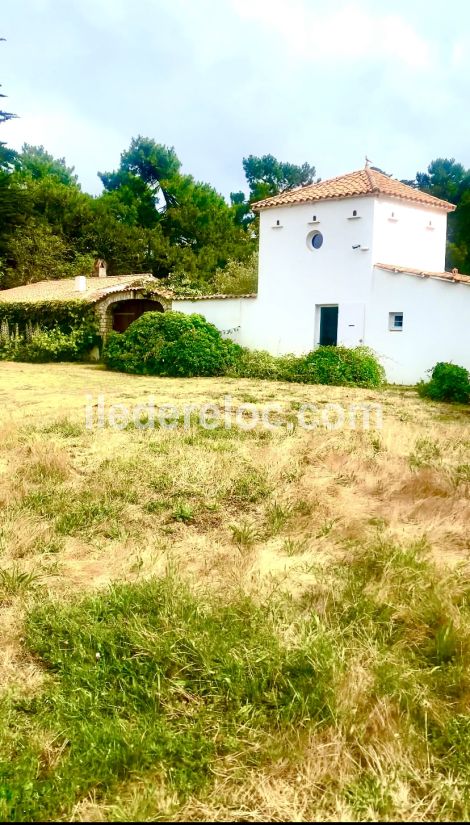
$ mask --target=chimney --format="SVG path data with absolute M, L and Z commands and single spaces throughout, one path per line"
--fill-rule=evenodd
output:
M 101 259 L 96 259 L 94 265 L 93 272 L 93 276 L 103 278 L 107 276 L 107 265 L 105 260 Z
M 76 276 L 75 279 L 75 291 L 78 292 L 82 293 L 86 292 L 87 288 L 87 280 L 85 276 Z

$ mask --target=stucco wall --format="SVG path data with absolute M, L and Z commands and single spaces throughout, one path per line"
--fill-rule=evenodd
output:
M 447 213 L 441 210 L 423 207 L 397 199 L 381 197 L 374 199 L 373 263 L 384 263 L 438 272 L 445 270 L 446 231 L 447 227 Z
M 366 311 L 365 341 L 379 354 L 386 369 L 388 381 L 399 383 L 412 384 L 427 377 L 426 371 L 440 361 L 451 361 L 470 369 L 470 286 L 404 274 L 395 274 L 374 268 L 371 302 Z M 403 331 L 389 331 L 389 312 L 404 312 Z
M 312 349 L 317 343 L 316 305 L 363 303 L 369 294 L 372 268 L 372 226 L 374 206 L 372 198 L 351 198 L 339 201 L 331 201 L 269 209 L 262 212 L 260 218 L 259 307 L 256 328 L 249 331 L 257 346 L 276 352 L 304 352 Z M 319 250 L 307 247 L 307 235 L 316 230 L 323 234 L 323 244 Z M 358 218 L 351 218 L 355 209 Z M 361 249 L 352 249 L 356 245 L 361 245 Z M 275 226 L 278 219 L 282 228 Z
M 197 313 L 202 315 L 222 332 L 236 342 L 244 345 L 251 346 L 246 342 L 247 334 L 247 323 L 249 316 L 252 311 L 251 307 L 257 303 L 257 298 L 233 298 L 201 300 L 174 300 L 172 307 L 175 311 L 183 312 L 187 314 Z
M 424 208 L 395 199 L 380 197 L 363 197 L 275 208 L 263 211 L 260 216 L 259 290 L 257 299 L 242 299 L 174 302 L 174 308 L 187 312 L 200 312 L 222 330 L 238 328 L 231 336 L 243 346 L 267 350 L 274 354 L 290 352 L 301 354 L 313 349 L 319 342 L 319 306 L 331 304 L 339 306 L 338 343 L 353 346 L 364 343 L 378 353 L 384 364 L 389 382 L 416 383 L 438 360 L 450 360 L 470 368 L 470 287 L 431 279 L 422 279 L 409 275 L 397 275 L 374 268 L 376 262 L 407 266 L 421 270 L 444 271 L 447 214 L 439 210 Z M 389 331 L 389 312 L 404 312 L 404 331 Z M 307 235 L 316 229 L 324 235 L 322 248 L 313 250 L 307 247 Z M 427 230 L 430 220 L 434 228 Z M 354 209 L 358 217 L 352 219 Z

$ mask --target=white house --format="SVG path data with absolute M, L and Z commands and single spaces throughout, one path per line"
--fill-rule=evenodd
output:
M 106 277 L 104 262 L 98 262 L 94 277 L 42 282 L 0 291 L 0 306 L 5 303 L 84 300 L 95 305 L 103 339 L 111 329 L 121 332 L 144 312 L 174 309 L 187 313 L 199 312 L 237 342 L 250 348 L 264 349 L 274 354 L 287 353 L 303 354 L 322 344 L 338 344 L 352 347 L 363 344 L 374 350 L 384 364 L 389 382 L 416 383 L 439 361 L 451 361 L 470 369 L 470 277 L 444 271 L 447 214 L 456 207 L 367 167 L 359 171 L 277 195 L 254 205 L 260 213 L 259 287 L 257 295 L 177 297 L 150 275 Z
M 470 277 L 444 271 L 447 213 L 456 209 L 453 205 L 408 186 L 367 166 L 359 171 L 287 192 L 260 202 L 254 206 L 260 213 L 259 283 L 257 296 L 220 300 L 173 300 L 174 308 L 186 312 L 198 311 L 245 346 L 280 353 L 304 353 L 321 344 L 366 345 L 375 351 L 384 365 L 389 382 L 416 383 L 440 360 L 451 361 L 470 368 Z

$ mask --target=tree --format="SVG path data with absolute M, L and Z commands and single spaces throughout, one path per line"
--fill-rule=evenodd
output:
M 293 164 L 279 161 L 273 156 L 268 154 L 261 157 L 251 155 L 243 160 L 243 166 L 250 193 L 250 203 L 254 202 L 297 187 L 313 183 L 315 174 L 315 167 L 305 163 L 300 166 Z
M 159 213 L 174 203 L 166 185 L 179 173 L 181 164 L 173 148 L 158 144 L 152 139 L 139 136 L 131 140 L 130 149 L 122 153 L 119 169 L 109 173 L 98 173 L 106 191 L 119 193 L 119 196 L 127 206 L 134 205 L 138 224 L 150 228 L 159 222 Z
M 146 230 L 147 246 L 142 262 L 158 277 L 164 277 L 173 272 L 207 288 L 216 269 L 226 264 L 230 258 L 244 259 L 251 253 L 251 238 L 236 221 L 233 211 L 222 196 L 207 184 L 196 182 L 192 176 L 181 174 L 181 164 L 174 149 L 140 136 L 132 140 L 129 150 L 122 153 L 119 169 L 110 173 L 99 173 L 105 188 L 102 201 L 118 220 L 136 229 Z
M 470 170 L 466 170 L 464 166 L 453 159 L 437 158 L 430 163 L 426 173 L 418 172 L 413 183 L 419 189 L 456 205 L 456 211 L 449 214 L 448 223 L 448 237 L 446 261 L 446 267 L 450 269 L 455 267 L 464 272 L 470 274 Z
M 315 168 L 307 163 L 299 165 L 279 161 L 271 154 L 259 157 L 252 155 L 243 159 L 243 166 L 249 189 L 249 195 L 246 199 L 243 192 L 231 193 L 231 202 L 235 221 L 242 226 L 248 226 L 256 217 L 251 210 L 251 204 L 291 189 L 313 183 L 316 172 Z
M 68 167 L 64 158 L 56 159 L 45 150 L 43 146 L 33 146 L 25 143 L 22 148 L 21 154 L 17 154 L 15 160 L 15 167 L 19 178 L 33 180 L 53 179 L 58 182 L 67 186 L 73 186 L 79 189 L 78 178 L 74 171 L 74 167 Z

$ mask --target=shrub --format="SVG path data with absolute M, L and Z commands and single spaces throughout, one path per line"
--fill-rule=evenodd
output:
M 258 285 L 258 255 L 254 252 L 247 261 L 243 262 L 235 260 L 230 260 L 224 268 L 217 269 L 211 289 L 216 293 L 239 295 L 250 293 L 256 293 Z
M 225 373 L 234 360 L 238 349 L 232 342 L 224 340 L 216 327 L 209 323 L 199 314 L 187 315 L 174 311 L 164 313 L 150 312 L 143 315 L 138 319 L 122 334 L 114 333 L 110 335 L 103 355 L 105 362 L 110 369 L 139 374 L 188 377 L 195 376 L 213 376 Z
M 308 354 L 299 365 L 299 380 L 308 383 L 315 383 L 331 385 L 354 385 L 364 387 L 378 387 L 385 381 L 385 373 L 383 368 L 372 351 L 365 347 L 359 347 L 352 349 L 339 346 L 322 346 Z
M 383 383 L 385 376 L 383 369 L 372 352 L 364 347 L 349 349 L 342 347 L 321 347 L 301 358 L 293 355 L 274 356 L 264 351 L 252 351 L 241 348 L 237 349 L 236 359 L 230 373 L 238 377 L 271 379 L 305 383 L 340 385 L 354 385 L 364 387 L 378 387 Z
M 212 376 L 224 374 L 240 378 L 254 378 L 306 383 L 315 383 L 372 387 L 380 386 L 384 379 L 384 371 L 372 352 L 363 347 L 352 350 L 341 347 L 321 347 L 308 355 L 300 357 L 291 355 L 274 356 L 265 351 L 249 350 L 223 338 L 218 330 L 199 315 L 188 315 L 178 312 L 145 313 L 122 334 L 114 333 L 110 334 L 104 353 L 104 361 L 110 369 L 131 373 L 170 376 Z
M 438 362 L 431 372 L 431 380 L 428 382 L 421 382 L 418 386 L 418 392 L 423 397 L 427 397 L 433 400 L 467 403 L 470 401 L 470 376 L 468 371 L 463 367 L 451 363 L 443 362 Z
M 83 301 L 45 301 L 34 303 L 0 303 L 0 359 L 24 361 L 39 361 L 80 360 L 100 340 L 96 315 L 94 306 Z
M 303 360 L 292 355 L 278 356 L 274 356 L 266 351 L 258 350 L 251 350 L 240 347 L 235 350 L 235 359 L 230 370 L 230 374 L 236 377 L 294 381 L 298 380 L 299 366 Z
M 16 330 L 13 335 L 0 333 L 0 359 L 31 362 L 70 361 L 80 360 L 93 345 L 97 339 L 93 332 L 85 327 L 73 330 L 69 333 L 64 332 L 58 327 L 51 329 L 29 329 L 21 336 Z

